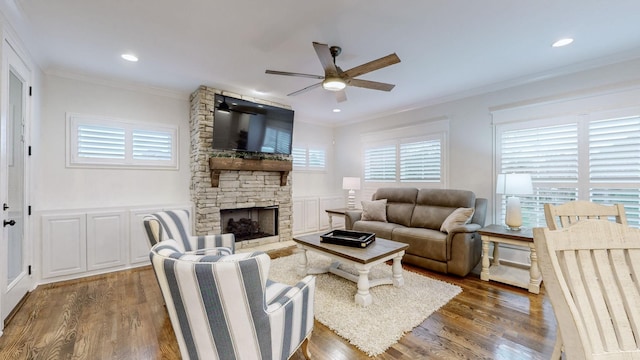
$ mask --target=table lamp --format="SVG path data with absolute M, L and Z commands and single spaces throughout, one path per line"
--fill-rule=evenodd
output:
M 531 176 L 530 174 L 499 174 L 497 179 L 496 194 L 503 194 L 507 196 L 506 209 L 505 223 L 510 230 L 519 230 L 522 225 L 522 217 L 520 200 L 517 195 L 528 195 L 533 194 L 533 190 Z
M 360 189 L 360 177 L 343 177 L 343 183 L 342 188 L 345 190 L 349 190 L 348 196 L 347 209 L 355 209 L 355 191 Z

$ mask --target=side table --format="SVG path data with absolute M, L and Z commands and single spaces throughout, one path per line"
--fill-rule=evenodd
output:
M 497 225 L 493 224 L 482 228 L 477 232 L 481 235 L 482 241 L 482 263 L 481 280 L 487 281 L 492 280 L 527 289 L 530 293 L 539 294 L 542 279 L 538 265 L 537 256 L 531 229 L 522 229 L 518 231 L 511 230 L 502 225 Z M 500 243 L 527 247 L 530 252 L 530 256 L 531 264 L 528 270 L 500 263 L 499 246 Z M 489 245 L 492 241 L 494 245 L 493 252 L 493 260 L 490 264 L 489 253 Z
M 328 216 L 329 220 L 329 226 L 330 230 L 333 230 L 333 216 L 340 216 L 344 217 L 346 212 L 346 211 L 361 210 L 359 209 L 338 208 L 334 209 L 327 209 L 325 210 Z

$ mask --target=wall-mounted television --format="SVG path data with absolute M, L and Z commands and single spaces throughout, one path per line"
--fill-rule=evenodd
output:
M 287 109 L 252 102 L 244 100 L 216 94 L 215 102 L 212 146 L 214 150 L 230 150 L 276 154 L 291 154 L 294 116 L 294 111 Z

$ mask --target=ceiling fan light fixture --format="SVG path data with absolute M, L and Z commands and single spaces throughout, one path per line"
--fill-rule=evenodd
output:
M 325 90 L 334 91 L 338 91 L 342 90 L 346 87 L 346 83 L 341 78 L 337 77 L 328 77 L 322 82 L 322 86 Z

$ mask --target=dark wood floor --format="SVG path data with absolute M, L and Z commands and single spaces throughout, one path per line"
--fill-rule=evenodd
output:
M 145 267 L 84 279 L 41 286 L 31 293 L 6 328 L 0 340 L 0 359 L 180 359 L 179 350 L 151 267 Z M 482 281 L 474 274 L 461 278 L 434 273 L 404 265 L 405 270 L 417 272 L 461 286 L 464 291 L 375 359 L 549 359 L 555 339 L 556 322 L 547 296 L 530 294 L 526 290 L 491 282 Z M 315 359 L 371 359 L 320 323 L 316 321 L 309 348 Z M 288 255 L 293 249 L 286 249 L 271 253 L 272 257 Z M 304 359 L 299 350 L 292 359 Z

